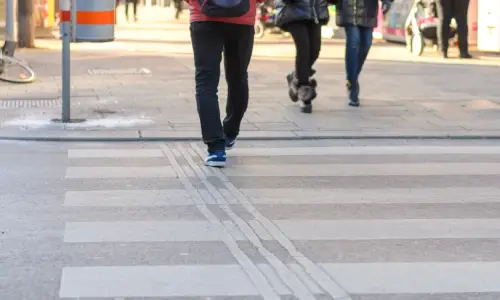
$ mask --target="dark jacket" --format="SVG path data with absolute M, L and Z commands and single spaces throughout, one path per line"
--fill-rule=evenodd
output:
M 353 25 L 370 28 L 374 28 L 377 27 L 378 16 L 379 8 L 379 0 L 338 0 L 338 3 L 336 7 L 336 22 L 337 26 L 341 27 L 345 27 L 349 25 Z M 388 2 L 393 2 L 393 0 L 388 0 Z
M 276 25 L 284 30 L 289 23 L 300 21 L 311 21 L 323 25 L 328 23 L 329 19 L 329 13 L 328 8 L 329 4 L 327 0 L 275 0 L 276 14 Z

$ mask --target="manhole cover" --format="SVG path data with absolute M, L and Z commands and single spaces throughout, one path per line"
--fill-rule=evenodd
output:
M 14 100 L 0 100 L 0 109 L 21 109 L 44 108 L 54 108 L 62 106 L 60 100 L 56 99 L 49 99 L 35 100 L 37 99 L 29 100 L 23 100 L 18 99 Z
M 131 68 L 129 69 L 89 69 L 89 71 L 88 71 L 90 75 L 147 75 L 152 73 L 150 69 L 144 68 Z

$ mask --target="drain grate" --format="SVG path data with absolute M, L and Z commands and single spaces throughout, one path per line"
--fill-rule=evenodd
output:
M 128 69 L 89 69 L 88 71 L 90 75 L 148 75 L 152 73 L 150 69 L 144 68 L 132 68 Z
M 43 108 L 56 108 L 61 106 L 61 101 L 58 99 L 32 99 L 30 100 L 0 100 L 0 109 L 22 109 Z

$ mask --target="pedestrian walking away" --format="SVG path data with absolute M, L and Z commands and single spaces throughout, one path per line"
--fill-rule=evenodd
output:
M 133 6 L 134 22 L 137 22 L 138 20 L 138 8 L 139 0 L 125 0 L 125 13 L 127 22 L 129 22 L 129 8 L 130 4 Z
M 438 41 L 443 58 L 448 58 L 448 51 L 450 32 L 450 24 L 453 17 L 457 24 L 457 31 L 460 55 L 460 58 L 467 59 L 472 58 L 468 50 L 468 9 L 470 0 L 437 0 L 438 2 L 437 8 L 439 21 L 438 24 Z
M 183 7 L 183 0 L 174 0 L 175 14 L 175 19 L 179 20 L 181 13 L 182 15 Z
M 286 75 L 289 96 L 293 102 L 300 101 L 300 108 L 303 113 L 312 113 L 312 102 L 317 96 L 317 81 L 312 78 L 315 73 L 313 66 L 319 56 L 321 48 L 321 26 L 327 24 L 329 20 L 328 0 L 276 0 L 275 3 L 277 11 L 276 21 L 276 25 L 283 30 L 287 31 L 292 35 L 296 49 L 295 66 L 294 70 Z
M 336 11 L 336 22 L 339 27 L 344 27 L 346 35 L 345 63 L 348 95 L 348 105 L 355 107 L 360 106 L 359 95 L 360 91 L 359 76 L 367 57 L 372 44 L 373 34 L 373 28 L 377 27 L 379 8 L 379 4 L 378 0 L 338 0 Z M 382 4 L 383 14 L 387 13 L 393 0 L 381 0 Z
M 226 150 L 230 150 L 234 145 L 239 132 L 241 123 L 247 108 L 249 96 L 248 75 L 248 67 L 252 54 L 254 39 L 254 29 L 256 14 L 256 0 L 187 0 L 189 4 L 190 16 L 190 30 L 194 56 L 197 110 L 199 115 L 203 140 L 208 149 L 208 155 L 205 161 L 206 166 L 220 167 L 224 166 L 226 161 Z M 223 54 L 224 58 L 225 76 L 228 88 L 226 111 L 226 115 L 222 123 L 221 122 L 218 98 L 218 87 L 220 75 L 220 66 Z

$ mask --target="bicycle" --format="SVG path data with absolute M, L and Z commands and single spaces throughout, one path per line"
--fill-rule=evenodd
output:
M 27 63 L 13 56 L 13 50 L 8 49 L 7 42 L 0 50 L 0 81 L 5 81 L 5 82 L 22 84 L 31 83 L 35 81 L 36 75 L 34 71 L 29 67 Z

